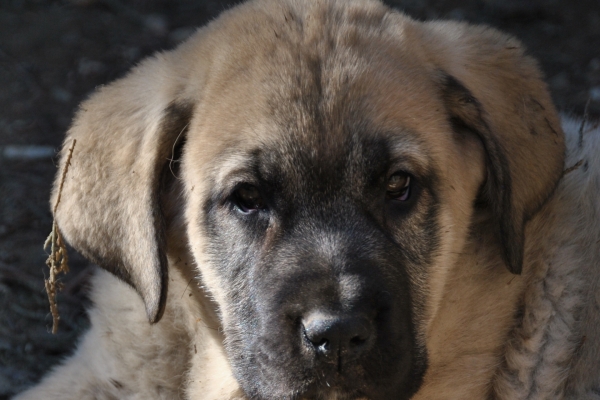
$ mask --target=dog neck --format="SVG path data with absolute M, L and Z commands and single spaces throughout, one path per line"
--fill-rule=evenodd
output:
M 550 201 L 532 220 L 527 229 L 527 258 L 524 278 L 526 282 L 525 290 L 520 298 L 521 308 L 503 352 L 504 356 L 493 386 L 497 399 L 529 398 L 533 393 L 538 398 L 560 398 L 595 388 L 600 385 L 600 362 L 597 356 L 600 345 L 597 328 L 600 322 L 597 310 L 599 304 L 597 270 L 599 232 L 594 223 L 598 217 L 597 193 L 600 189 L 600 161 L 596 155 L 600 144 L 600 130 L 592 129 L 581 137 L 580 122 L 564 118 L 564 125 L 567 147 L 566 172 Z M 575 165 L 581 167 L 568 168 Z

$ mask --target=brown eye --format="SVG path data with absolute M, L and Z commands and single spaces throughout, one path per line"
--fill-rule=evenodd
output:
M 401 172 L 397 172 L 390 177 L 388 181 L 387 188 L 387 193 L 390 198 L 396 200 L 402 201 L 406 201 L 409 199 L 410 195 L 411 179 L 410 175 Z
M 244 185 L 236 190 L 234 193 L 234 202 L 238 209 L 244 213 L 250 213 L 255 212 L 259 210 L 265 209 L 265 203 L 257 187 L 250 185 Z

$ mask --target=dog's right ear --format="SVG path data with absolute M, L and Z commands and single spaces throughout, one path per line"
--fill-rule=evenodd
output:
M 167 286 L 167 260 L 165 252 L 165 228 L 159 201 L 161 174 L 165 171 L 177 142 L 183 140 L 194 109 L 193 101 L 187 100 L 179 94 L 183 78 L 178 76 L 172 53 L 165 53 L 146 60 L 124 78 L 98 90 L 91 98 L 83 103 L 64 142 L 59 171 L 53 190 L 51 205 L 55 204 L 59 190 L 61 172 L 65 167 L 68 150 L 74 139 L 76 142 L 55 216 L 59 228 L 68 243 L 91 260 L 130 284 L 142 296 L 150 322 L 157 322 L 161 317 L 165 305 Z
M 564 137 L 559 118 L 536 62 L 527 55 L 523 47 L 516 39 L 487 27 L 475 26 L 453 22 L 432 22 L 422 24 L 422 38 L 429 48 L 429 61 L 435 70 L 434 74 L 439 85 L 450 123 L 456 127 L 466 128 L 480 139 L 486 154 L 487 178 L 481 192 L 480 200 L 488 206 L 506 265 L 512 273 L 521 274 L 525 251 L 525 224 L 543 205 L 552 194 L 563 174 L 565 150 Z

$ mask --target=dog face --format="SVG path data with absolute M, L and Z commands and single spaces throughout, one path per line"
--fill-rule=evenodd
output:
M 214 298 L 225 335 L 225 349 L 236 378 L 249 398 L 409 398 L 419 387 L 428 364 L 428 340 L 448 274 L 481 222 L 496 229 L 483 235 L 487 246 L 496 249 L 512 273 L 521 271 L 524 223 L 549 195 L 561 173 L 563 146 L 556 115 L 534 63 L 523 55 L 518 43 L 494 31 L 457 24 L 419 24 L 372 1 L 281 2 L 258 0 L 233 9 L 176 50 L 143 63 L 132 74 L 99 92 L 84 104 L 65 144 L 78 140 L 57 220 L 67 240 L 90 258 L 130 283 L 143 297 L 151 322 L 159 320 L 164 305 L 167 272 L 165 226 L 159 198 L 175 147 L 180 150 L 181 208 L 186 238 L 202 283 Z
M 410 395 L 417 388 L 426 366 L 423 319 L 426 312 L 429 272 L 458 250 L 451 235 L 463 237 L 473 208 L 459 205 L 472 203 L 484 179 L 483 150 L 475 136 L 452 130 L 439 88 L 430 76 L 408 66 L 412 81 L 377 73 L 385 60 L 360 60 L 361 72 L 311 66 L 310 54 L 297 68 L 285 72 L 282 65 L 265 60 L 255 72 L 249 64 L 247 73 L 260 75 L 244 91 L 252 94 L 251 119 L 228 117 L 229 126 L 220 130 L 220 145 L 208 152 L 205 145 L 213 130 L 236 105 L 241 83 L 234 81 L 236 96 L 220 96 L 219 105 L 204 115 L 198 114 L 189 129 L 198 135 L 187 139 L 183 165 L 191 206 L 187 208 L 190 237 L 203 237 L 197 256 L 208 258 L 199 266 L 221 308 L 230 360 L 248 395 L 258 398 L 287 398 L 294 392 L 314 396 L 330 391 L 352 397 L 386 398 Z M 426 130 L 411 122 L 415 118 L 430 121 Z M 437 103 L 424 111 L 420 96 Z M 454 231 L 439 229 L 451 219 Z M 357 69 L 350 59 L 341 64 Z M 270 81 L 267 91 L 259 82 Z M 318 91 L 330 93 L 324 100 Z

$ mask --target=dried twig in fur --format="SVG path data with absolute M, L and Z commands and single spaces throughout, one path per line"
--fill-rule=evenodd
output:
M 564 176 L 573 171 L 577 169 L 582 165 L 584 160 L 582 159 L 581 159 L 574 165 L 568 168 L 563 171 L 563 176 Z
M 67 250 L 63 239 L 58 228 L 56 221 L 53 219 L 52 231 L 44 243 L 44 249 L 50 248 L 50 253 L 46 263 L 49 268 L 49 277 L 45 281 L 45 286 L 50 305 L 50 309 L 53 319 L 52 333 L 56 334 L 58 329 L 58 325 L 60 318 L 58 310 L 56 298 L 58 290 L 61 290 L 61 284 L 57 280 L 57 275 L 61 273 L 66 273 L 69 271 Z M 60 202 L 62 190 L 73 152 L 77 140 L 73 140 L 62 174 L 56 202 L 52 213 L 56 214 L 57 208 Z
M 589 96 L 584 109 L 584 114 L 582 120 L 579 130 L 578 135 L 578 146 L 580 149 L 583 147 L 583 143 L 584 129 L 587 122 L 589 118 L 589 107 L 591 99 Z

